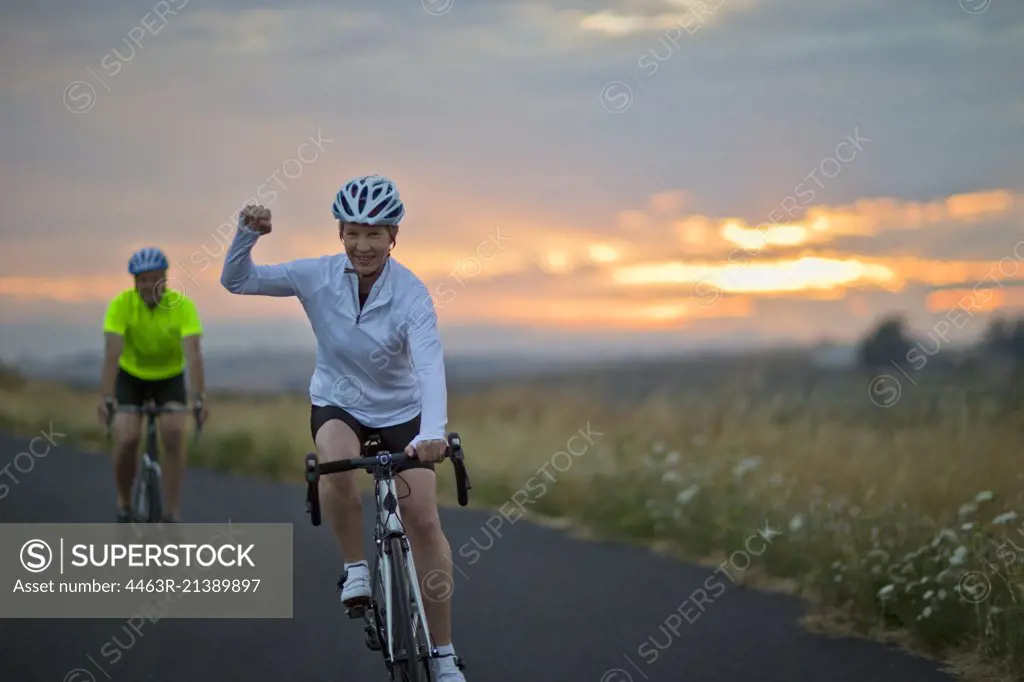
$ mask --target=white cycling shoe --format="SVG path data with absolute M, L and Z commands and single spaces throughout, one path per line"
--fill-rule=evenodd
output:
M 346 573 L 344 579 L 338 583 L 341 591 L 340 600 L 347 609 L 368 607 L 371 595 L 369 570 L 367 561 L 363 561 L 353 564 L 349 564 L 345 566 Z M 452 653 L 445 652 L 438 658 L 430 659 L 431 672 L 435 682 L 467 682 L 462 672 L 463 662 Z M 454 650 L 447 647 L 443 647 L 449 652 Z
M 347 575 L 343 578 L 344 582 L 338 581 L 341 589 L 340 600 L 347 608 L 364 608 L 369 605 L 371 593 L 370 584 L 370 575 L 367 561 L 363 561 L 345 566 Z
M 456 656 L 444 656 L 440 658 L 430 659 L 430 665 L 432 678 L 437 682 L 466 682 L 466 679 L 461 670 L 461 664 Z

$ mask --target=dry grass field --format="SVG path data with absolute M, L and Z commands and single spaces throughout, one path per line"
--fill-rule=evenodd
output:
M 1006 376 L 995 382 L 973 372 L 954 380 L 937 371 L 902 384 L 898 400 L 884 408 L 871 403 L 868 374 L 817 378 L 734 362 L 726 369 L 664 367 L 507 382 L 501 387 L 451 392 L 449 428 L 463 435 L 473 485 L 472 503 L 549 517 L 567 517 L 596 534 L 650 542 L 694 559 L 721 559 L 746 550 L 750 578 L 785 585 L 819 605 L 817 624 L 896 642 L 951 662 L 967 680 L 1020 680 L 1024 674 L 1024 515 L 1024 409 Z M 193 465 L 299 481 L 304 453 L 309 450 L 308 405 L 302 396 L 221 396 L 211 398 L 211 419 L 190 455 Z M 95 395 L 58 385 L 9 380 L 0 389 L 0 428 L 26 433 L 51 424 L 77 442 L 105 449 L 105 435 L 95 418 Z M 440 493 L 453 498 L 455 482 L 449 466 L 440 467 Z M 771 536 L 770 543 L 749 540 L 753 528 Z

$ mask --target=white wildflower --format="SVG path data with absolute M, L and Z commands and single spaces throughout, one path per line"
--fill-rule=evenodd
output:
M 760 466 L 761 461 L 761 457 L 748 457 L 740 461 L 733 469 L 732 473 L 734 477 L 739 478 L 756 469 Z
M 972 503 L 966 503 L 961 505 L 958 511 L 958 515 L 961 517 L 967 516 L 977 511 L 978 508 L 976 504 Z
M 802 515 L 798 513 L 790 520 L 789 525 L 791 532 L 796 532 L 800 530 L 804 525 L 804 519 Z
M 678 462 L 681 457 L 681 453 L 677 451 L 670 451 L 666 456 L 666 463 L 670 464 L 674 464 Z
M 685 505 L 692 501 L 700 491 L 700 487 L 695 483 L 686 489 L 679 492 L 676 497 L 676 502 L 681 505 Z
M 969 532 L 974 529 L 975 524 L 972 522 L 968 522 L 970 523 L 966 523 L 961 526 L 961 530 L 965 532 Z
M 829 501 L 826 506 L 829 511 L 840 511 L 844 508 L 846 503 L 843 498 L 837 498 L 837 499 Z
M 841 574 L 837 574 L 834 579 L 834 582 L 839 583 L 843 581 L 843 575 Z
M 940 589 L 938 592 L 938 597 L 940 600 L 944 600 L 947 598 L 948 594 L 945 589 Z
M 994 499 L 994 493 L 991 491 L 982 491 L 977 494 L 975 498 L 975 502 L 980 503 L 991 501 Z
M 1002 525 L 1011 523 L 1017 519 L 1017 514 L 1013 511 L 1009 511 L 994 518 L 992 523 L 998 525 Z
M 932 609 L 930 606 L 926 607 L 918 618 L 920 620 L 929 618 L 932 614 Z
M 877 594 L 878 598 L 884 601 L 890 597 L 895 591 L 895 585 L 889 584 L 879 590 Z
M 655 454 L 659 454 L 663 453 L 666 447 L 665 443 L 661 441 L 657 441 L 651 445 L 651 451 L 655 453 Z
M 681 477 L 679 473 L 670 469 L 669 471 L 664 472 L 661 478 L 663 482 L 670 483 L 675 483 L 681 481 Z
M 961 545 L 962 546 L 958 546 L 949 560 L 950 565 L 957 566 L 964 564 L 968 552 L 967 548 Z
M 953 542 L 957 541 L 957 537 L 955 532 L 949 529 L 943 529 L 936 537 L 931 544 L 932 548 L 938 547 L 944 539 Z
M 928 590 L 923 596 L 924 601 L 925 600 L 930 600 L 934 595 L 934 591 L 932 590 Z
M 883 562 L 888 564 L 890 557 L 889 553 L 882 549 L 878 548 L 875 548 L 868 552 L 868 558 L 878 558 Z

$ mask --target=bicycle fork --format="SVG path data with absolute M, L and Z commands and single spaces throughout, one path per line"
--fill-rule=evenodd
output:
M 380 551 L 381 563 L 381 575 L 377 578 L 383 581 L 385 622 L 387 626 L 388 653 L 390 660 L 395 661 L 394 643 L 398 626 L 395 622 L 394 614 L 393 565 L 390 554 L 390 539 L 398 537 L 400 541 L 399 545 L 404 554 L 406 575 L 402 576 L 394 576 L 395 580 L 408 580 L 411 599 L 412 615 L 414 640 L 407 645 L 411 648 L 406 654 L 412 662 L 418 659 L 418 651 L 416 626 L 420 626 L 425 636 L 424 642 L 428 656 L 434 651 L 431 635 L 426 619 L 422 596 L 410 542 L 404 531 L 395 488 L 393 481 L 389 479 L 378 491 L 378 507 L 386 510 L 388 514 L 379 534 L 380 542 L 384 545 Z
M 417 625 L 421 626 L 425 637 L 425 645 L 428 656 L 432 654 L 434 648 L 429 626 L 426 620 L 426 615 L 418 579 L 418 575 L 410 547 L 406 554 L 408 577 L 415 607 L 414 622 L 414 637 L 416 633 L 415 627 Z M 409 541 L 405 539 L 403 544 L 410 545 Z
M 393 564 L 389 550 L 381 551 L 380 569 L 375 579 L 382 584 L 384 596 L 383 612 L 388 648 L 388 660 L 395 661 L 394 643 L 398 635 L 398 628 L 405 625 L 396 623 L 394 607 L 395 596 L 392 579 Z M 401 543 L 405 556 L 407 571 L 406 576 L 395 576 L 397 580 L 407 579 L 410 587 L 413 627 L 413 637 L 417 636 L 417 626 L 421 626 L 425 637 L 425 645 L 428 657 L 434 649 L 428 624 L 426 620 L 424 605 L 412 554 L 407 536 L 401 536 Z M 377 638 L 378 626 L 373 609 L 366 610 L 368 645 L 374 651 L 382 648 Z M 407 644 L 412 648 L 405 653 L 411 661 L 418 661 L 418 643 L 414 641 Z
M 143 474 L 147 475 L 154 476 L 157 481 L 162 475 L 162 470 L 159 462 L 152 459 L 148 453 L 144 453 L 142 459 Z
M 146 446 L 141 457 L 140 470 L 136 480 L 135 512 L 141 516 L 143 521 L 153 521 L 153 513 L 154 501 L 158 501 L 162 510 L 162 469 L 160 463 L 152 456 L 158 446 L 156 425 L 151 417 L 147 424 L 146 437 Z

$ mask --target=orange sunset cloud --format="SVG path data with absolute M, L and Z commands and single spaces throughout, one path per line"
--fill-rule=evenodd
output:
M 998 221 L 1020 225 L 1020 196 L 1000 188 L 919 203 L 867 197 L 845 206 L 809 206 L 801 217 L 787 223 L 753 225 L 736 217 L 718 218 L 687 213 L 688 201 L 683 192 L 667 192 L 652 196 L 646 208 L 622 210 L 612 230 L 573 230 L 510 221 L 507 228 L 454 227 L 457 239 L 425 241 L 420 237 L 395 254 L 436 292 L 441 283 L 460 293 L 458 304 L 438 306 L 442 323 L 486 320 L 555 327 L 600 326 L 659 329 L 704 316 L 742 317 L 750 314 L 758 298 L 786 297 L 836 301 L 856 289 L 898 293 L 913 285 L 946 289 L 929 294 L 928 309 L 944 310 L 977 287 L 1000 288 L 985 305 L 987 310 L 1024 305 L 1024 295 L 1011 288 L 1018 278 L 1024 249 L 1008 237 L 1000 253 L 989 259 L 940 259 L 911 256 L 872 256 L 835 249 L 837 238 L 854 235 L 879 239 L 889 232 L 917 230 L 925 237 L 931 228 L 968 229 Z M 218 281 L 224 246 L 215 238 L 207 245 L 172 246 L 172 285 L 194 297 L 202 310 L 230 316 L 268 315 L 272 309 L 262 302 L 239 302 L 221 289 Z M 24 302 L 43 299 L 67 303 L 104 302 L 130 284 L 127 275 L 0 277 L 0 295 Z M 287 239 L 261 244 L 254 253 L 255 262 L 268 263 L 318 255 L 342 248 L 332 233 L 293 230 Z M 276 302 L 274 312 L 301 317 L 301 309 Z M 713 306 L 706 305 L 707 291 L 714 288 L 722 299 Z

